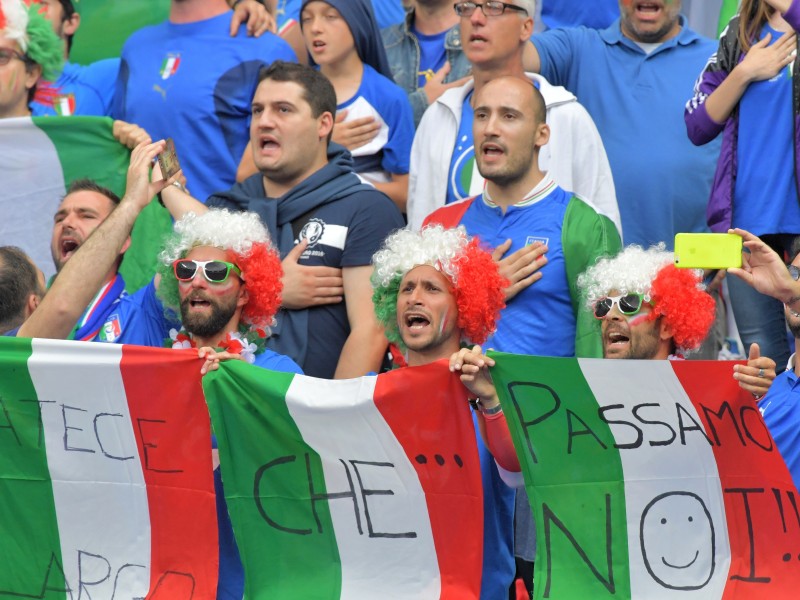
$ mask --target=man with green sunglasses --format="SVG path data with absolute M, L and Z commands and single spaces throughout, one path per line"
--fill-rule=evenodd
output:
M 629 246 L 612 258 L 601 259 L 578 278 L 578 285 L 594 315 L 601 322 L 603 357 L 613 359 L 655 359 L 682 358 L 684 354 L 697 349 L 705 339 L 714 321 L 715 301 L 704 289 L 700 272 L 692 269 L 679 269 L 674 266 L 673 253 L 666 251 L 662 243 L 646 250 L 636 245 Z M 758 346 L 753 344 L 747 365 L 735 365 L 734 375 L 741 387 L 760 398 L 768 389 L 775 376 L 775 362 L 770 358 L 760 356 Z

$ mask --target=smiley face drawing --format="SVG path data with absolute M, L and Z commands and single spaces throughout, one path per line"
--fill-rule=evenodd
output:
M 708 584 L 715 570 L 715 534 L 712 518 L 702 499 L 692 492 L 677 491 L 658 495 L 645 507 L 640 520 L 640 544 L 646 569 L 653 579 L 665 588 L 679 590 L 698 590 Z

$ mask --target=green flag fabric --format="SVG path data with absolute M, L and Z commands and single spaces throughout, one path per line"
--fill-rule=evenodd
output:
M 53 217 L 71 182 L 80 178 L 90 178 L 120 196 L 124 195 L 130 152 L 112 136 L 112 120 L 107 118 L 70 116 L 0 119 L 0 157 L 3 185 L 0 209 L 4 217 L 0 222 L 0 240 L 3 245 L 21 246 L 48 278 L 55 272 L 50 250 Z M 166 209 L 152 202 L 139 217 L 132 233 L 132 245 L 126 253 L 121 269 L 128 291 L 134 291 L 147 284 L 154 274 L 156 258 L 164 237 L 171 230 L 171 219 Z

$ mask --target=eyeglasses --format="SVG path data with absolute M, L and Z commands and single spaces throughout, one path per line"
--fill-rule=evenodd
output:
M 216 260 L 204 261 L 199 261 L 187 259 L 178 259 L 173 264 L 174 274 L 179 281 L 190 281 L 194 279 L 199 269 L 202 270 L 204 276 L 207 281 L 214 283 L 225 283 L 232 269 L 241 279 L 241 271 L 239 267 L 234 264 L 229 262 Z
M 527 15 L 528 11 L 523 7 L 497 0 L 490 0 L 480 3 L 470 1 L 464 2 L 458 2 L 454 4 L 455 13 L 460 17 L 471 17 L 479 6 L 485 16 L 499 16 L 508 10 L 512 10 L 525 13 Z
M 786 266 L 792 279 L 796 281 L 800 280 L 800 269 L 796 266 L 791 264 Z
M 602 319 L 610 312 L 614 305 L 618 306 L 619 310 L 623 315 L 630 316 L 637 314 L 641 309 L 645 297 L 640 294 L 632 293 L 630 294 L 602 298 L 595 303 L 594 310 L 594 316 L 598 319 Z
M 23 54 L 14 50 L 8 49 L 0 49 L 0 66 L 4 66 L 8 64 L 13 57 L 23 62 L 27 63 L 28 61 L 27 57 Z

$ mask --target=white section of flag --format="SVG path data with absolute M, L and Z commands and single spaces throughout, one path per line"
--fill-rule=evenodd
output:
M 122 347 L 102 344 L 86 344 L 80 353 L 74 353 L 74 343 L 34 339 L 32 343 L 33 352 L 28 363 L 29 372 L 42 407 L 41 413 L 47 457 L 53 489 L 65 573 L 74 597 L 112 598 L 115 589 L 133 590 L 134 596 L 145 597 L 150 586 L 151 535 L 147 493 L 119 365 L 122 357 Z M 80 368 L 76 358 L 92 370 Z
M 358 529 L 352 500 L 348 498 L 331 500 L 329 504 L 339 551 L 342 573 L 341 598 L 373 600 L 378 595 L 395 598 L 421 599 L 440 598 L 441 586 L 437 558 L 425 495 L 416 472 L 405 452 L 372 400 L 376 381 L 375 377 L 338 381 L 331 381 L 295 376 L 286 396 L 287 406 L 306 443 L 321 456 L 336 457 L 347 462 L 356 492 L 362 532 Z M 391 463 L 393 467 L 357 464 L 363 487 L 373 490 L 393 490 L 395 495 L 368 495 L 367 500 L 373 532 L 416 533 L 416 538 L 371 537 L 365 517 L 364 499 L 360 492 L 359 480 L 350 461 L 364 461 L 374 463 Z M 327 493 L 350 491 L 346 470 L 339 460 L 322 460 Z M 382 584 L 380 593 L 365 582 L 375 582 L 375 573 L 380 573 Z M 355 437 L 353 431 L 370 433 Z
M 643 430 L 642 446 L 634 449 L 619 448 L 625 483 L 625 499 L 629 525 L 628 540 L 632 598 L 652 600 L 677 597 L 692 599 L 721 598 L 726 584 L 729 567 L 730 548 L 722 491 L 713 450 L 698 430 L 685 432 L 686 444 L 682 444 L 678 423 L 678 403 L 685 410 L 683 427 L 694 427 L 687 414 L 702 427 L 702 421 L 667 360 L 622 360 L 580 359 L 579 364 L 599 406 L 604 407 L 625 402 L 627 409 L 612 409 L 605 413 L 607 419 L 632 423 Z M 634 443 L 637 433 L 629 425 L 609 424 L 618 445 Z M 676 437 L 669 445 L 651 445 L 672 437 L 664 422 L 672 426 Z M 636 405 L 639 418 L 631 414 Z M 640 419 L 654 423 L 644 424 Z

